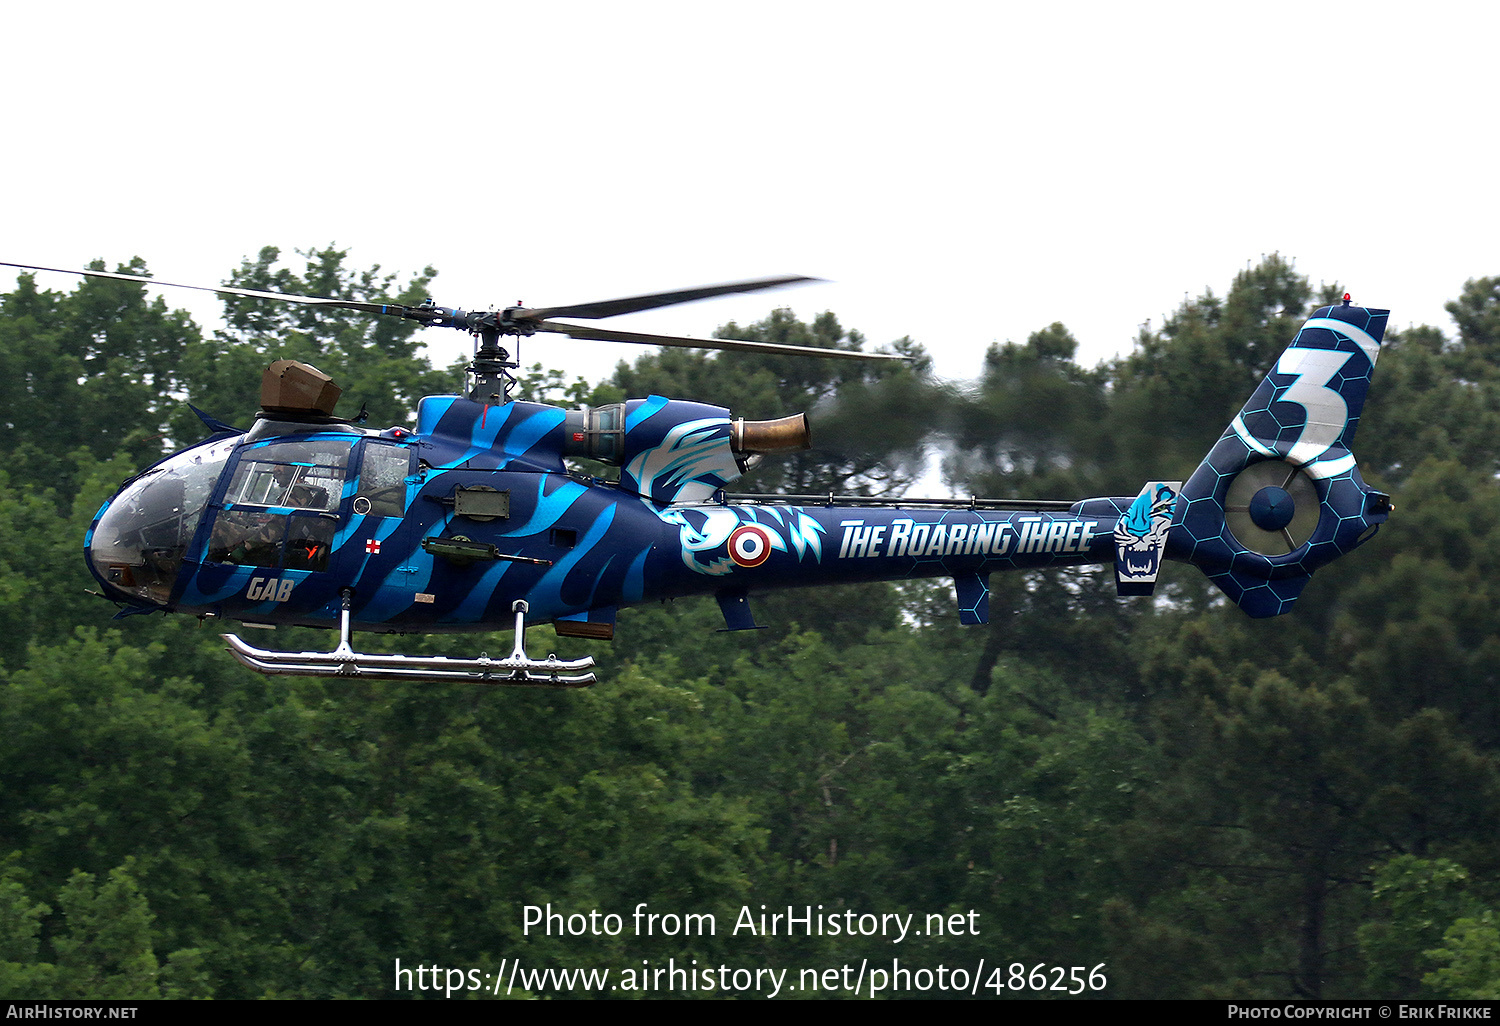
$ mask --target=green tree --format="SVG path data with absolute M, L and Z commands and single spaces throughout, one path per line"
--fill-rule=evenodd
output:
M 1239 274 L 1222 300 L 1210 291 L 1195 300 L 1187 301 L 1156 330 L 1143 326 L 1134 352 L 1112 371 L 1114 417 L 1111 427 L 1131 440 L 1120 448 L 1125 459 L 1135 461 L 1149 454 L 1153 473 L 1175 477 L 1193 470 L 1296 334 L 1311 305 L 1337 302 L 1340 287 L 1332 285 L 1316 290 L 1286 259 L 1274 254 Z
M 0 996 L 11 1001 L 54 994 L 56 967 L 50 963 L 41 962 L 39 957 L 41 922 L 52 910 L 48 905 L 32 902 L 13 868 L 0 877 Z
M 57 487 L 59 496 L 69 496 L 77 486 L 70 454 L 83 448 L 100 461 L 127 450 L 135 462 L 153 462 L 165 449 L 167 421 L 183 386 L 182 367 L 185 354 L 200 338 L 198 329 L 183 311 L 169 311 L 162 300 L 147 301 L 142 286 L 104 279 L 83 279 L 70 295 L 37 290 L 34 274 L 22 274 L 15 291 L 0 297 L 0 410 L 0 443 L 11 457 L 7 464 L 13 486 Z M 120 273 L 145 274 L 145 265 L 138 259 L 118 267 Z M 90 267 L 103 271 L 105 263 L 96 260 Z
M 1442 996 L 1463 1000 L 1495 1000 L 1500 997 L 1500 930 L 1493 911 L 1486 909 L 1480 916 L 1461 918 L 1445 932 L 1442 946 L 1427 953 L 1430 958 L 1446 964 L 1424 977 L 1424 983 Z
M 1425 973 L 1436 966 L 1430 951 L 1439 947 L 1449 927 L 1459 920 L 1477 915 L 1481 910 L 1477 901 L 1468 891 L 1469 873 L 1449 859 L 1424 859 L 1411 855 L 1399 855 L 1378 867 L 1371 890 L 1375 914 L 1356 930 L 1366 969 L 1368 991 L 1387 997 L 1427 997 L 1452 996 L 1421 987 Z
M 1025 344 L 992 345 L 986 354 L 978 388 L 954 419 L 952 450 L 943 463 L 946 476 L 967 493 L 987 496 L 1037 498 L 1074 497 L 1099 486 L 1108 452 L 1101 435 L 1106 407 L 1105 376 L 1101 370 L 1086 371 L 1074 362 L 1078 342 L 1062 323 L 1056 323 L 1029 336 Z
M 212 338 L 188 347 L 183 356 L 181 375 L 193 403 L 223 421 L 247 428 L 258 406 L 260 376 L 267 365 L 281 358 L 303 360 L 331 376 L 344 389 L 337 413 L 348 418 L 365 408 L 373 426 L 410 423 L 419 399 L 428 394 L 453 394 L 457 383 L 452 373 L 435 371 L 420 351 L 417 322 L 350 311 L 253 299 L 225 297 L 225 326 Z M 428 287 L 436 272 L 430 267 L 402 286 L 394 274 L 382 274 L 378 266 L 359 271 L 346 265 L 347 251 L 332 247 L 297 252 L 304 262 L 301 270 L 280 266 L 280 250 L 268 246 L 230 275 L 225 284 L 239 288 L 359 302 L 387 302 L 412 306 L 428 298 Z M 173 430 L 182 440 L 201 437 L 205 429 L 185 408 L 173 417 Z
M 933 398 L 942 396 L 929 376 L 930 362 L 919 345 L 902 338 L 883 350 L 911 356 L 911 365 L 756 353 L 717 354 L 669 348 L 617 367 L 611 385 L 630 398 L 656 394 L 725 406 L 737 417 L 763 421 L 806 412 L 812 424 L 814 447 L 811 452 L 783 454 L 767 461 L 744 479 L 744 490 L 804 494 L 895 494 L 907 485 L 921 468 L 922 447 L 933 424 Z M 753 325 L 726 324 L 714 333 L 717 337 L 849 351 L 863 351 L 866 339 L 857 331 L 847 333 L 832 313 L 821 314 L 810 323 L 798 320 L 789 310 L 780 309 Z
M 0 885 L 0 918 L 7 926 L 0 964 L 0 994 L 11 999 L 94 999 L 117 1000 L 201 997 L 212 996 L 201 968 L 200 951 L 176 950 L 162 966 L 153 950 L 153 916 L 126 865 L 112 870 L 96 888 L 93 874 L 73 872 L 57 897 L 60 926 L 49 942 L 56 961 L 42 962 L 38 936 L 43 918 L 52 911 L 46 904 L 31 905 L 21 884 L 9 873 Z
M 1465 380 L 1494 380 L 1500 372 L 1500 276 L 1467 280 L 1459 298 L 1446 304 L 1445 308 L 1457 324 L 1459 335 L 1448 349 L 1457 358 Z

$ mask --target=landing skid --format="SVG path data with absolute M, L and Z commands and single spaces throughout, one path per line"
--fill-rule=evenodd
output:
M 580 688 L 593 684 L 597 678 L 592 672 L 576 674 L 595 665 L 592 656 L 576 660 L 559 660 L 554 654 L 543 660 L 529 658 L 524 649 L 525 616 L 529 605 L 520 599 L 513 604 L 515 615 L 515 646 L 509 658 L 493 659 L 484 654 L 475 659 L 362 653 L 352 650 L 349 596 L 345 594 L 342 605 L 339 644 L 333 652 L 283 652 L 255 648 L 233 634 L 222 634 L 231 652 L 242 664 L 263 674 L 419 681 L 447 681 L 505 686 Z

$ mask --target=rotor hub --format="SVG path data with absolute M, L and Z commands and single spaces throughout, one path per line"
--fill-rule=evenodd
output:
M 1278 486 L 1267 486 L 1256 492 L 1249 503 L 1248 512 L 1253 523 L 1263 531 L 1279 531 L 1290 524 L 1296 512 L 1296 504 L 1288 492 Z

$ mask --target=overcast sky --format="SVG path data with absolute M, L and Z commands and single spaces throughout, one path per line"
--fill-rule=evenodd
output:
M 833 283 L 619 318 L 611 326 L 705 336 L 726 320 L 752 321 L 784 303 L 806 318 L 827 308 L 878 344 L 907 334 L 928 347 L 944 377 L 974 377 L 986 346 L 1063 320 L 1079 338 L 1085 363 L 1128 350 L 1138 326 L 1209 288 L 1221 294 L 1246 263 L 1279 250 L 1315 281 L 1339 281 L 1364 305 L 1390 307 L 1394 324 L 1431 323 L 1453 331 L 1443 307 L 1471 277 L 1500 274 L 1495 186 L 1496 7 L 1475 4 L 767 3 L 303 3 L 11 5 L 0 82 L 7 110 L 1 260 L 69 267 L 141 256 L 160 278 L 213 285 L 259 247 L 347 246 L 353 262 L 407 274 L 436 266 L 435 300 L 450 306 L 554 305 L 775 273 L 815 274 Z M 596 379 L 632 349 L 554 340 L 521 353 Z M 169 299 L 206 318 L 217 302 L 180 292 Z M 466 344 L 458 333 L 432 331 L 446 361 Z

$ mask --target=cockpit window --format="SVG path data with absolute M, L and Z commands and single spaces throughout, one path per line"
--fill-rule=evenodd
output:
M 227 504 L 291 508 L 318 511 L 335 511 L 340 503 L 352 443 L 350 439 L 332 438 L 270 444 L 249 449 L 243 453 L 225 498 Z

